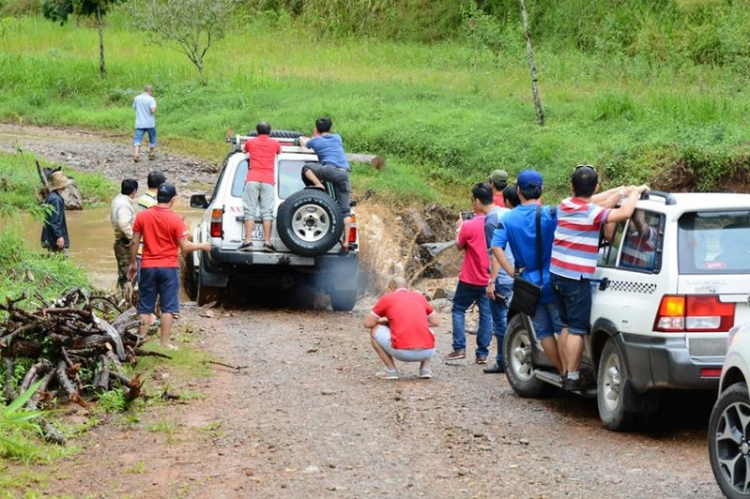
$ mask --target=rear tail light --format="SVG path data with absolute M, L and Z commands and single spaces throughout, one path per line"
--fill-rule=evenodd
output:
M 348 242 L 351 243 L 356 243 L 357 239 L 357 226 L 356 217 L 353 213 L 350 215 L 351 219 L 351 226 L 349 230 L 348 238 Z
M 727 332 L 734 325 L 735 303 L 722 303 L 717 295 L 692 295 L 688 296 L 676 295 L 667 295 L 662 298 L 654 327 L 655 331 L 672 332 Z
M 222 223 L 223 212 L 223 208 L 221 209 L 213 209 L 211 213 L 210 234 L 211 238 L 220 238 L 223 236 Z

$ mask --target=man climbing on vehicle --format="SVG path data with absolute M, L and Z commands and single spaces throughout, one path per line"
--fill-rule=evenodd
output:
M 243 209 L 245 232 L 245 238 L 238 250 L 243 251 L 248 251 L 252 249 L 252 239 L 256 212 L 260 209 L 264 233 L 264 250 L 273 252 L 275 249 L 271 242 L 271 232 L 274 215 L 275 190 L 275 158 L 282 150 L 279 142 L 270 138 L 271 132 L 271 127 L 269 123 L 262 121 L 256 125 L 256 138 L 247 140 L 243 148 L 248 154 L 248 169 L 243 194 Z
M 332 122 L 330 118 L 322 117 L 316 121 L 316 130 L 317 136 L 312 138 L 300 137 L 299 142 L 300 146 L 312 149 L 318 157 L 318 162 L 306 162 L 302 171 L 303 180 L 306 185 L 325 190 L 323 182 L 332 182 L 336 199 L 341 208 L 344 224 L 343 239 L 341 243 L 341 254 L 347 254 L 349 245 L 348 236 L 351 225 L 351 218 L 350 195 L 351 191 L 350 178 L 350 166 L 347 160 L 340 135 L 331 132 L 332 128 Z

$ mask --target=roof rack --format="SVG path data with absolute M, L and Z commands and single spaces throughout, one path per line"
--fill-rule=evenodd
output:
M 676 200 L 672 194 L 663 191 L 655 190 L 650 190 L 644 192 L 641 196 L 641 200 L 649 200 L 651 196 L 660 197 L 664 199 L 665 205 L 676 205 Z

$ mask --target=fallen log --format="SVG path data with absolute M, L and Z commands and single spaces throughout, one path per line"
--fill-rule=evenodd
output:
M 382 156 L 378 155 L 365 154 L 355 153 L 347 153 L 346 158 L 348 162 L 361 163 L 368 164 L 378 170 L 382 170 L 386 168 L 385 160 Z

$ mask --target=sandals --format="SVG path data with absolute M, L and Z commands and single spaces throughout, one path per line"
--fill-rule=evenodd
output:
M 394 380 L 399 379 L 399 372 L 397 368 L 392 370 L 385 367 L 379 371 L 375 373 L 375 377 L 376 377 L 382 380 Z

